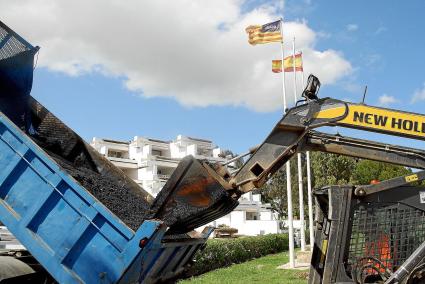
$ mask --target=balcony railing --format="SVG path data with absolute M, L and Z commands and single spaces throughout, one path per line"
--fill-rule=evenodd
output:
M 107 157 L 108 161 L 109 160 L 117 166 L 119 167 L 126 168 L 136 169 L 138 164 L 137 161 L 127 158 L 121 158 L 111 157 Z
M 163 180 L 168 180 L 170 177 L 170 175 L 161 174 L 157 174 L 158 179 Z

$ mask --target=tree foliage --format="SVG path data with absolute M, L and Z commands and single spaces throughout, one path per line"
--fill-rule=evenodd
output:
M 380 181 L 412 173 L 411 169 L 391 164 L 359 159 L 340 155 L 317 152 L 312 152 L 311 156 L 312 188 L 320 188 L 327 185 L 333 185 L 352 184 L 356 185 L 363 184 L 369 184 L 373 180 L 380 180 Z M 262 194 L 263 201 L 270 203 L 273 210 L 277 212 L 280 218 L 287 218 L 286 168 L 284 165 L 267 183 L 259 192 Z M 291 173 L 292 189 L 293 211 L 294 215 L 298 217 L 299 207 L 298 174 L 297 167 L 297 156 L 291 160 Z M 305 206 L 307 206 L 307 179 L 305 155 L 302 155 L 303 186 Z
M 263 187 L 260 191 L 263 201 L 267 203 L 270 203 L 273 210 L 278 213 L 279 217 L 286 218 L 287 214 L 287 203 L 286 170 L 285 164 Z M 299 201 L 298 168 L 298 163 L 296 156 L 290 160 L 291 170 L 291 189 L 293 204 L 293 211 L 295 216 L 298 216 L 299 208 Z M 303 193 L 305 197 L 307 193 L 307 180 L 306 178 L 307 172 L 305 160 L 305 156 L 306 155 L 302 154 L 302 167 L 303 189 Z
M 356 166 L 356 160 L 353 158 L 345 156 L 333 154 L 327 154 L 319 152 L 312 152 L 311 155 L 311 167 L 313 180 L 311 185 L 315 188 L 319 188 L 328 185 L 333 185 L 348 184 L 351 180 L 351 176 L 353 171 Z
M 362 160 L 357 163 L 355 168 L 352 174 L 352 180 L 354 184 L 369 184 L 373 180 L 377 180 L 381 181 L 400 176 L 406 175 L 412 172 L 410 169 L 392 164 L 385 163 L 367 160 Z

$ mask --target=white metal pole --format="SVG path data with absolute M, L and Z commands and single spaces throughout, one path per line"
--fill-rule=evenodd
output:
M 289 245 L 289 263 L 291 268 L 295 268 L 294 240 L 293 219 L 292 210 L 293 212 L 292 200 L 291 181 L 291 177 L 290 160 L 286 164 L 287 188 L 287 199 L 288 221 Z M 280 29 L 282 38 L 281 45 L 282 69 L 282 84 L 284 104 L 284 114 L 287 108 L 286 97 L 285 79 L 284 60 L 284 55 L 283 32 L 283 19 L 281 19 L 281 23 Z
M 314 234 L 313 221 L 314 223 L 313 217 L 314 219 L 313 212 L 313 199 L 312 195 L 311 178 L 311 168 L 310 155 L 310 151 L 307 151 L 306 154 L 307 180 L 308 205 L 309 223 L 310 247 L 310 251 L 313 251 L 314 243 Z M 302 89 L 306 88 L 305 87 L 304 74 L 304 63 L 302 55 L 302 51 L 301 54 L 303 68 L 302 73 Z
M 284 63 L 284 53 L 283 34 L 283 19 L 281 19 L 280 28 L 282 40 L 281 41 L 281 48 L 282 66 L 282 81 L 283 99 L 283 105 L 284 109 L 283 112 L 285 115 L 287 107 L 286 96 L 285 80 Z
M 310 250 L 313 251 L 314 241 L 313 219 L 313 202 L 312 197 L 311 178 L 311 172 L 310 155 L 310 151 L 306 151 L 307 167 L 307 174 L 308 194 L 308 202 L 309 222 L 310 244 Z
M 300 229 L 301 243 L 301 251 L 305 251 L 306 242 L 305 241 L 304 218 L 304 209 L 303 190 L 302 167 L 302 160 L 301 153 L 297 153 L 298 165 L 298 178 L 299 200 L 299 213 L 300 223 L 301 231 Z M 293 62 L 293 67 L 294 89 L 294 99 L 296 105 L 297 99 L 297 91 L 296 72 L 296 68 L 295 45 L 295 36 L 293 39 L 293 52 L 292 56 Z
M 297 153 L 298 159 L 298 175 L 299 195 L 300 216 L 301 238 L 301 251 L 305 251 L 306 249 L 305 231 L 304 210 L 303 189 L 302 168 L 302 158 L 301 153 Z
M 304 76 L 304 64 L 302 52 L 301 50 L 300 55 L 301 53 L 302 67 L 302 74 L 301 72 L 302 76 L 302 89 L 303 91 L 305 87 L 304 83 L 305 85 Z

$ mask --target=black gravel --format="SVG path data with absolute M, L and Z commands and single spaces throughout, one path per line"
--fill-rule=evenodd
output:
M 109 176 L 103 176 L 86 168 L 77 168 L 56 155 L 51 154 L 51 155 L 61 167 L 93 195 L 97 199 L 119 218 L 123 222 L 134 231 L 136 231 L 144 220 L 149 209 L 150 205 L 127 189 L 124 184 L 118 184 L 116 178 Z
M 151 205 L 151 201 L 152 197 L 143 189 L 105 158 L 97 152 L 72 130 L 34 99 L 31 99 L 31 106 L 32 120 L 36 133 L 30 137 L 42 148 L 69 174 L 132 230 L 136 231 L 145 219 Z

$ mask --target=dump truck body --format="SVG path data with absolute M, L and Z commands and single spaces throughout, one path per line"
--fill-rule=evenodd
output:
M 109 283 L 154 282 L 166 276 L 171 277 L 181 270 L 205 241 L 212 229 L 205 231 L 201 237 L 167 242 L 164 238 L 166 227 L 161 221 L 145 220 L 137 230 L 133 231 L 61 168 L 48 155 L 2 114 L 0 114 L 0 185 L 0 220 L 53 277 L 60 283 Z M 144 276 L 150 276 L 149 280 L 145 280 Z
M 1 170 L 0 204 L 1 220 L 20 241 L 57 280 L 62 283 L 81 282 L 93 283 L 98 282 L 113 283 L 119 280 L 126 270 L 136 259 L 141 257 L 142 250 L 139 246 L 139 241 L 145 238 L 155 241 L 153 237 L 161 226 L 161 222 L 145 221 L 138 231 L 133 232 L 75 181 L 62 171 L 50 158 L 3 115 L 0 116 L 0 160 Z M 95 272 L 86 274 L 90 271 Z

